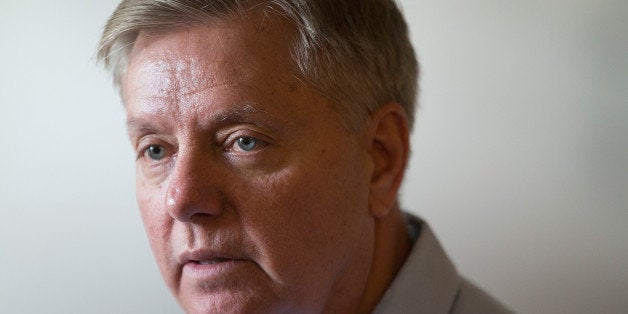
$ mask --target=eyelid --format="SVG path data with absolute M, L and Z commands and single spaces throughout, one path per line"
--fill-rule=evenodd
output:
M 154 136 L 144 136 L 137 141 L 136 148 L 136 160 L 139 160 L 145 157 L 149 148 L 152 146 L 159 146 L 166 150 L 166 156 L 174 154 L 173 146 L 169 144 L 161 138 Z M 159 162 L 156 160 L 151 160 L 154 162 Z
M 223 146 L 226 151 L 230 151 L 234 150 L 237 145 L 237 140 L 241 138 L 249 137 L 257 140 L 257 144 L 262 148 L 272 143 L 273 139 L 268 136 L 263 135 L 260 133 L 253 130 L 248 129 L 244 130 L 245 129 L 241 129 L 230 134 L 223 142 Z M 251 153 L 254 151 L 250 151 L 246 153 Z M 257 148 L 254 150 L 258 150 Z
M 221 130 L 216 133 L 216 139 L 218 144 L 224 145 L 229 142 L 233 142 L 240 137 L 251 137 L 270 143 L 274 142 L 275 140 L 272 136 L 268 135 L 272 132 L 267 131 L 266 128 L 261 127 L 255 124 L 250 124 L 246 124 L 234 125 L 234 126 L 227 128 Z

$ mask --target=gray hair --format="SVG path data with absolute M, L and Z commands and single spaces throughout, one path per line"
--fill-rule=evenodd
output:
M 140 30 L 169 30 L 183 26 L 210 22 L 228 16 L 244 16 L 247 10 L 263 8 L 264 13 L 273 12 L 287 18 L 294 24 L 296 35 L 292 44 L 291 53 L 297 77 L 308 85 L 339 104 L 338 109 L 348 129 L 356 131 L 360 129 L 371 113 L 386 103 L 397 102 L 405 109 L 411 129 L 413 124 L 417 92 L 418 66 L 408 35 L 407 25 L 394 0 L 206 0 L 123 0 L 109 19 L 102 34 L 97 57 L 113 75 L 114 85 L 120 88 L 126 69 L 128 56 Z

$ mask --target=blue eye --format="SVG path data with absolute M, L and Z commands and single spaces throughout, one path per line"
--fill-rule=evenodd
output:
M 159 160 L 163 159 L 165 155 L 165 151 L 164 147 L 157 145 L 152 145 L 150 146 L 149 146 L 146 153 L 147 153 L 148 157 L 152 159 L 153 160 Z
M 237 139 L 237 144 L 242 150 L 247 151 L 252 151 L 257 145 L 258 140 L 256 138 L 250 137 L 241 137 Z

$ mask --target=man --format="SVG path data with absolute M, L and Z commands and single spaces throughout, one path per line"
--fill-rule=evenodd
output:
M 313 1 L 123 0 L 109 21 L 102 36 L 99 57 L 111 69 L 125 104 L 129 137 L 137 155 L 137 196 L 150 243 L 163 277 L 181 306 L 189 313 L 261 312 L 266 313 L 387 313 L 502 312 L 506 309 L 458 276 L 427 226 L 416 218 L 401 213 L 396 196 L 407 164 L 418 68 L 403 18 L 392 0 L 351 1 L 325 0 Z

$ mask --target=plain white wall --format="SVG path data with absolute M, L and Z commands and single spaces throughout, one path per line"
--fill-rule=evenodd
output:
M 628 6 L 624 0 L 429 1 L 401 0 L 411 28 L 413 41 L 422 65 L 421 107 L 413 139 L 413 156 L 402 195 L 403 206 L 428 219 L 461 271 L 520 313 L 619 313 L 628 310 L 628 153 Z M 133 157 L 125 136 L 123 110 L 105 72 L 93 64 L 93 54 L 102 25 L 119 1 L 85 1 L 1 0 L 0 13 L 0 313 L 176 313 L 180 311 L 164 287 L 146 243 L 133 192 Z
M 465 1 L 409 1 L 402 2 L 412 26 L 414 43 L 423 66 L 421 109 L 413 139 L 414 154 L 403 196 L 404 204 L 431 222 L 461 271 L 517 310 L 528 313 L 626 313 L 628 307 L 628 2 L 580 0 L 550 1 L 507 1 L 487 0 Z

